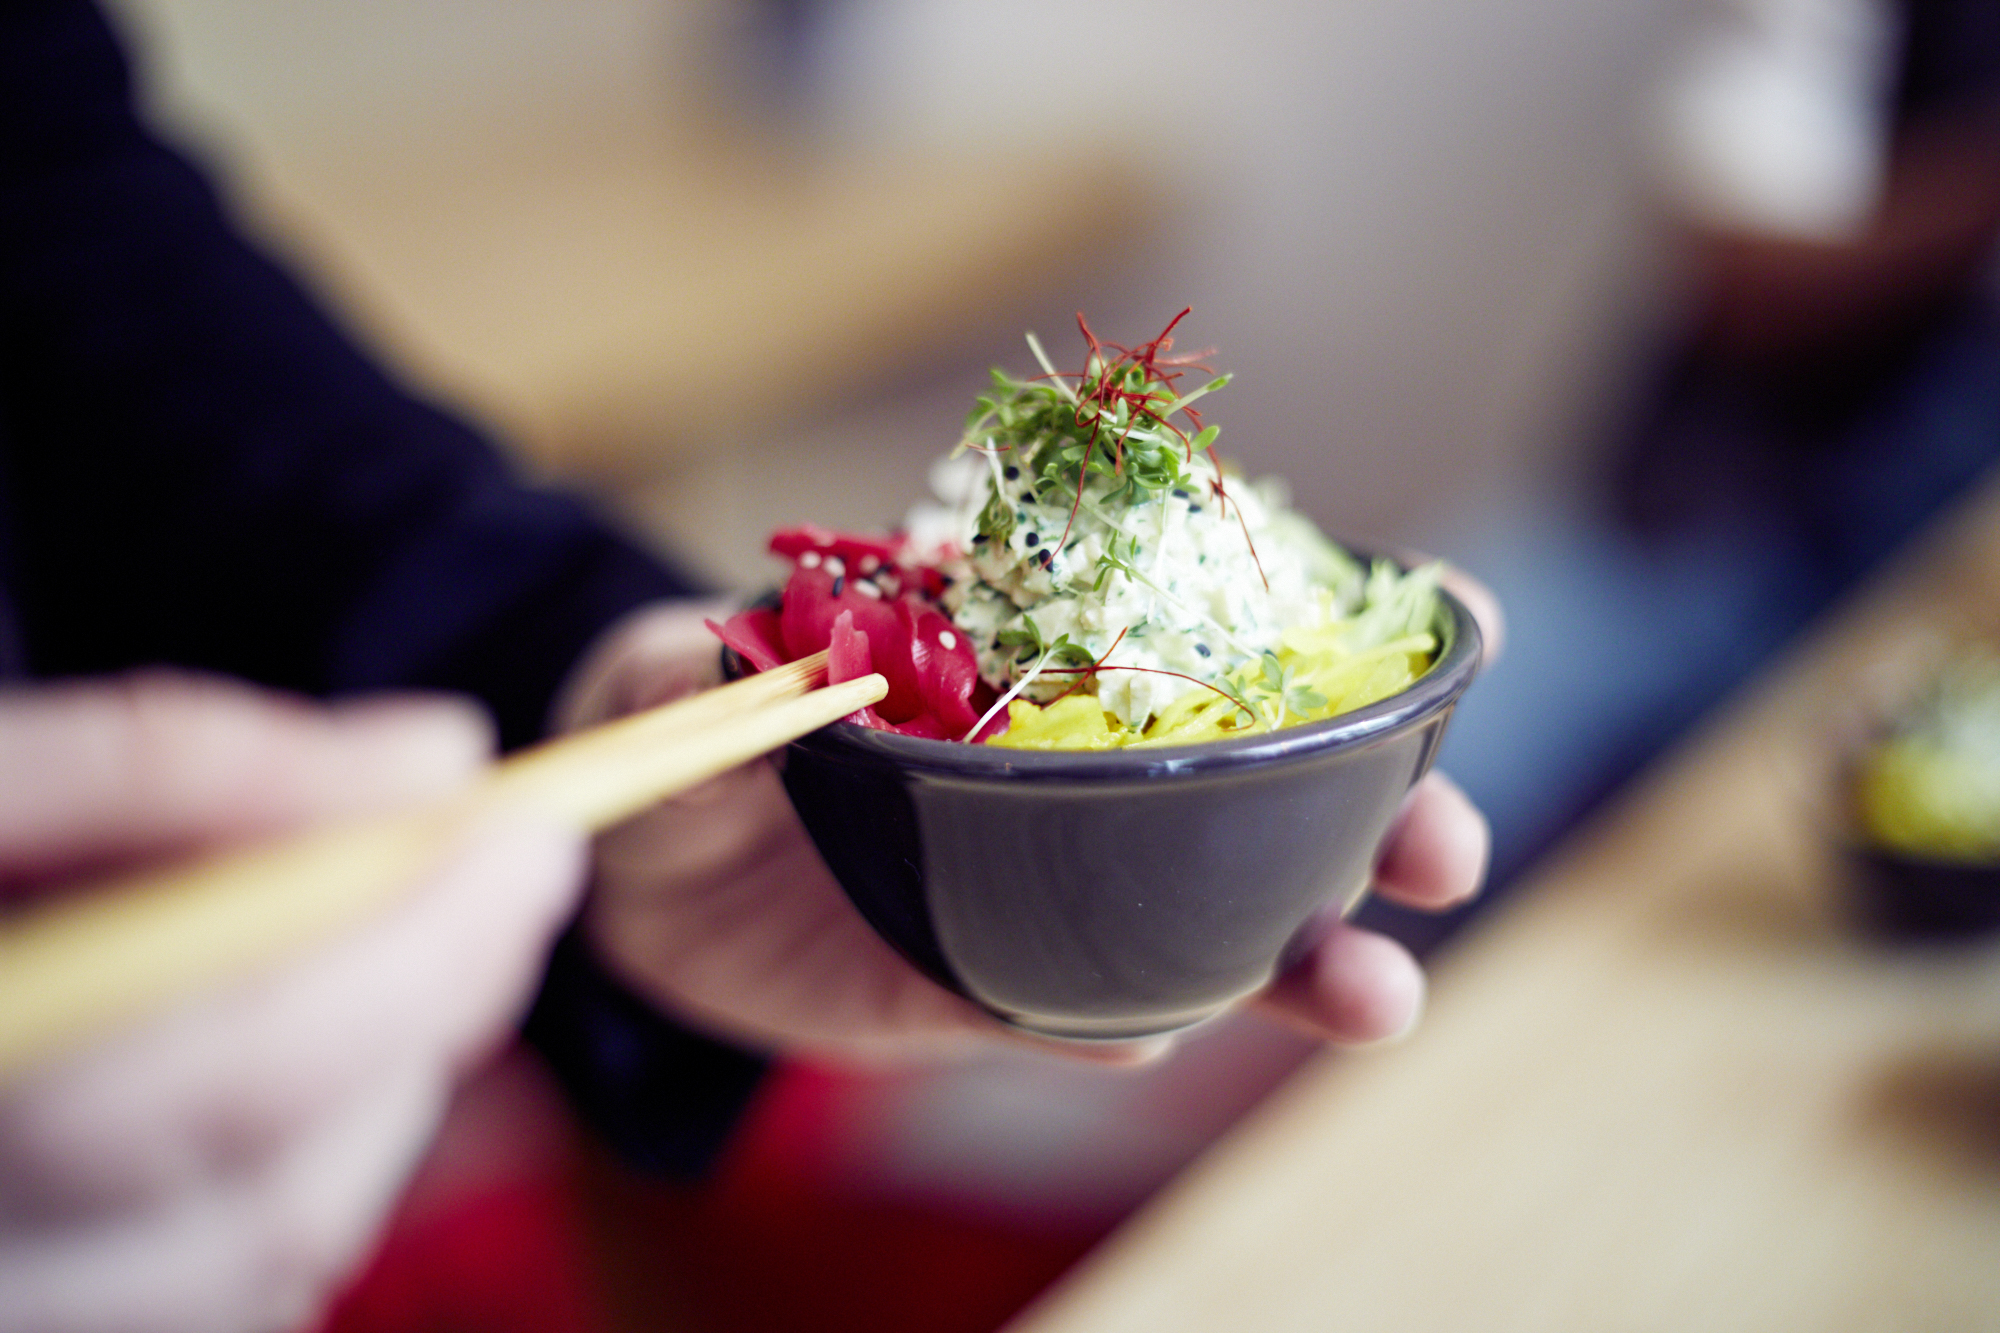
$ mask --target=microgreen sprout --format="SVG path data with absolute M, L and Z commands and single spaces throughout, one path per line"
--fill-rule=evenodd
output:
M 1104 671 L 1127 671 L 1166 676 L 1184 680 L 1213 692 L 1231 704 L 1254 723 L 1260 716 L 1259 711 L 1236 692 L 1228 688 L 1226 678 L 1214 681 L 1206 680 L 1182 672 L 1134 665 L 1110 664 L 1100 662 L 1089 666 L 1058 668 L 1050 668 L 1048 674 L 1084 673 L 1088 676 Z M 1019 686 L 1008 697 L 1018 692 Z
M 996 700 L 960 740 L 969 744 L 994 718 L 998 716 L 1036 680 L 1046 666 L 1056 650 L 1056 646 L 1051 646 L 1050 650 L 1043 653 L 1032 669 Z M 1067 638 L 1063 636 L 1056 642 L 1067 647 Z M 1086 662 L 1091 660 L 1087 652 L 1083 655 Z
M 1325 706 L 1327 701 L 1323 695 L 1307 686 L 1294 683 L 1295 668 L 1281 665 L 1276 654 L 1268 651 L 1262 655 L 1257 678 L 1251 683 L 1248 693 L 1275 706 L 1275 716 L 1266 715 L 1274 729 L 1282 725 L 1287 712 L 1302 716 Z
M 1130 626 L 1120 631 L 1109 647 L 1091 663 L 1089 667 L 1077 675 L 1075 680 L 1061 693 L 1048 702 L 1050 706 L 1064 698 L 1093 678 L 1096 672 L 1104 668 L 1111 654 L 1124 639 L 1130 630 Z
M 1057 547 L 1066 543 L 1092 477 L 1111 481 L 1109 498 L 1128 505 L 1192 483 L 1187 468 L 1198 449 L 1212 455 L 1219 428 L 1203 424 L 1194 403 L 1230 382 L 1224 374 L 1186 393 L 1177 386 L 1189 368 L 1202 369 L 1204 353 L 1174 356 L 1172 330 L 1188 312 L 1185 308 L 1151 341 L 1132 347 L 1099 341 L 1080 313 L 1077 320 L 1089 348 L 1082 372 L 1060 373 L 1032 333 L 1027 340 L 1045 374 L 1030 381 L 1015 380 L 997 369 L 992 372 L 993 393 L 979 397 L 967 421 L 960 448 L 1012 449 L 1021 459 L 1038 500 L 1060 493 L 1071 498 L 1070 513 Z M 990 538 L 1003 535 L 995 507 L 990 505 L 979 530 Z M 1224 502 L 1218 467 L 1211 489 Z
M 1052 641 L 1045 640 L 1042 632 L 1031 617 L 1022 616 L 1025 628 L 1002 630 L 995 636 L 999 645 L 1023 648 L 1022 657 L 1033 655 L 1071 665 L 1080 663 L 1087 664 L 1095 660 L 1088 650 L 1070 640 L 1066 633 L 1058 636 Z

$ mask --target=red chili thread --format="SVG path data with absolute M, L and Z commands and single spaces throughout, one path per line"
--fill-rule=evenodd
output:
M 1234 710 L 1250 712 L 1255 716 L 1242 701 L 1216 686 L 1189 675 L 1164 669 L 1115 664 L 1075 668 L 1046 668 L 1043 674 L 1070 674 L 1099 671 L 1124 670 L 1167 675 L 1185 680 L 1210 690 L 1230 704 Z
M 1077 680 L 1069 687 L 1043 707 L 1052 706 L 1085 684 L 1090 678 L 1090 673 L 1103 669 L 1105 662 L 1129 631 L 1130 626 L 1125 626 L 1113 642 L 1093 664 L 1086 674 L 1079 675 Z
M 1086 408 L 1094 408 L 1079 471 L 1076 494 L 1064 529 L 1055 546 L 1059 552 L 1066 543 L 1080 509 L 1087 482 L 1087 469 L 1101 434 L 1103 418 L 1121 403 L 1127 409 L 1129 423 L 1114 443 L 1114 475 L 1122 477 L 1123 450 L 1132 432 L 1143 421 L 1151 421 L 1183 442 L 1192 461 L 1192 437 L 1159 413 L 1153 400 L 1163 391 L 1172 402 L 1177 381 L 1186 373 L 1182 368 L 1163 372 L 1162 366 L 1206 368 L 1199 361 L 1211 353 L 1206 351 L 1182 357 L 1166 356 L 1173 344 L 1172 331 L 1192 310 L 1185 306 L 1154 339 L 1135 348 L 1099 340 L 1079 310 L 1076 319 L 1088 349 L 1084 371 L 1077 376 L 1079 383 L 1073 421 L 1078 429 L 1084 429 Z M 1201 427 L 1200 413 L 1190 407 L 1181 409 L 1198 433 Z M 1141 385 L 1137 390 L 1122 387 L 1129 371 L 1138 371 Z M 1118 354 L 1116 360 L 1106 360 L 1103 350 L 1108 347 Z M 1094 385 L 1089 374 L 1093 360 L 1099 366 Z
M 1205 449 L 1217 476 L 1210 486 L 1217 500 L 1219 509 L 1226 515 L 1227 511 L 1227 498 L 1222 479 L 1222 469 L 1212 444 Z M 1239 505 L 1236 510 L 1240 528 L 1266 591 L 1270 592 L 1270 586 L 1259 555 L 1247 527 L 1247 523 Z

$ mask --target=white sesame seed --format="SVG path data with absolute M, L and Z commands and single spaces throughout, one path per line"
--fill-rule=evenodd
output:
M 803 568 L 810 569 L 818 567 L 821 563 L 821 555 L 815 551 L 805 551 L 798 559 L 798 564 Z
M 825 561 L 825 569 L 836 578 L 844 576 L 846 571 L 844 562 L 839 556 L 828 556 Z
M 860 564 L 860 572 L 865 575 L 872 574 L 881 567 L 881 561 L 877 556 L 871 554 L 864 556 Z
M 874 583 L 864 580 L 858 580 L 850 585 L 855 592 L 872 599 L 880 599 L 882 595 L 881 591 Z
M 957 638 L 951 630 L 939 632 L 938 642 L 941 647 L 948 651 L 955 649 L 957 645 Z

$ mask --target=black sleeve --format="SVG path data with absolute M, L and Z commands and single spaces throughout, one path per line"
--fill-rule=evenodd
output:
M 470 692 L 490 706 L 508 747 L 539 737 L 556 686 L 595 634 L 631 608 L 689 591 L 688 581 L 598 524 L 576 500 L 520 485 L 472 430 L 413 397 L 369 361 L 285 273 L 240 239 L 201 173 L 145 130 L 132 107 L 127 69 L 108 25 L 87 0 L 19 0 L 0 8 L 0 622 L 31 675 L 56 676 L 173 662 L 318 695 L 404 685 Z M 677 1030 L 605 977 L 580 945 L 564 942 L 529 1028 L 578 1100 L 637 1161 L 664 1169 L 695 1169 L 715 1149 L 762 1068 L 758 1059 Z
M 183 663 L 320 695 L 395 685 L 452 688 L 483 698 L 511 746 L 537 736 L 559 678 L 598 629 L 638 603 L 687 592 L 687 582 L 599 525 L 574 499 L 520 486 L 474 432 L 407 393 L 360 353 L 284 272 L 240 239 L 202 175 L 144 129 L 132 108 L 125 64 L 102 17 L 84 0 L 22 0 L 0 22 L 0 435 L 13 559 L 5 572 L 34 674 L 75 674 L 151 662 Z
M 700 1176 L 709 1168 L 761 1081 L 766 1065 L 762 1058 L 673 1026 L 599 964 L 576 928 L 557 942 L 542 990 L 525 1027 L 527 1038 L 541 1051 L 577 1110 L 626 1162 L 650 1174 L 687 1179 Z

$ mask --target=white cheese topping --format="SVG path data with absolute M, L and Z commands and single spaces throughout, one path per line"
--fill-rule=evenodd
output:
M 1287 628 L 1316 626 L 1356 609 L 1364 577 L 1357 563 L 1286 506 L 1281 485 L 1221 476 L 1199 451 L 1185 465 L 1188 485 L 1140 497 L 1112 478 L 1093 475 L 1081 499 L 1046 488 L 1040 498 L 1010 453 L 964 456 L 932 478 L 942 502 L 914 510 L 905 529 L 952 578 L 943 598 L 948 612 L 975 648 L 982 677 L 1002 691 L 1026 676 L 1045 655 L 1050 660 L 1024 694 L 1044 702 L 1072 686 L 1076 667 L 1100 660 L 1108 668 L 1095 677 L 1095 690 L 1105 709 L 1135 728 L 1180 696 L 1277 647 Z M 980 535 L 980 517 L 996 497 L 1013 512 L 1012 530 L 999 537 Z M 1049 651 L 1064 639 L 1071 651 Z

